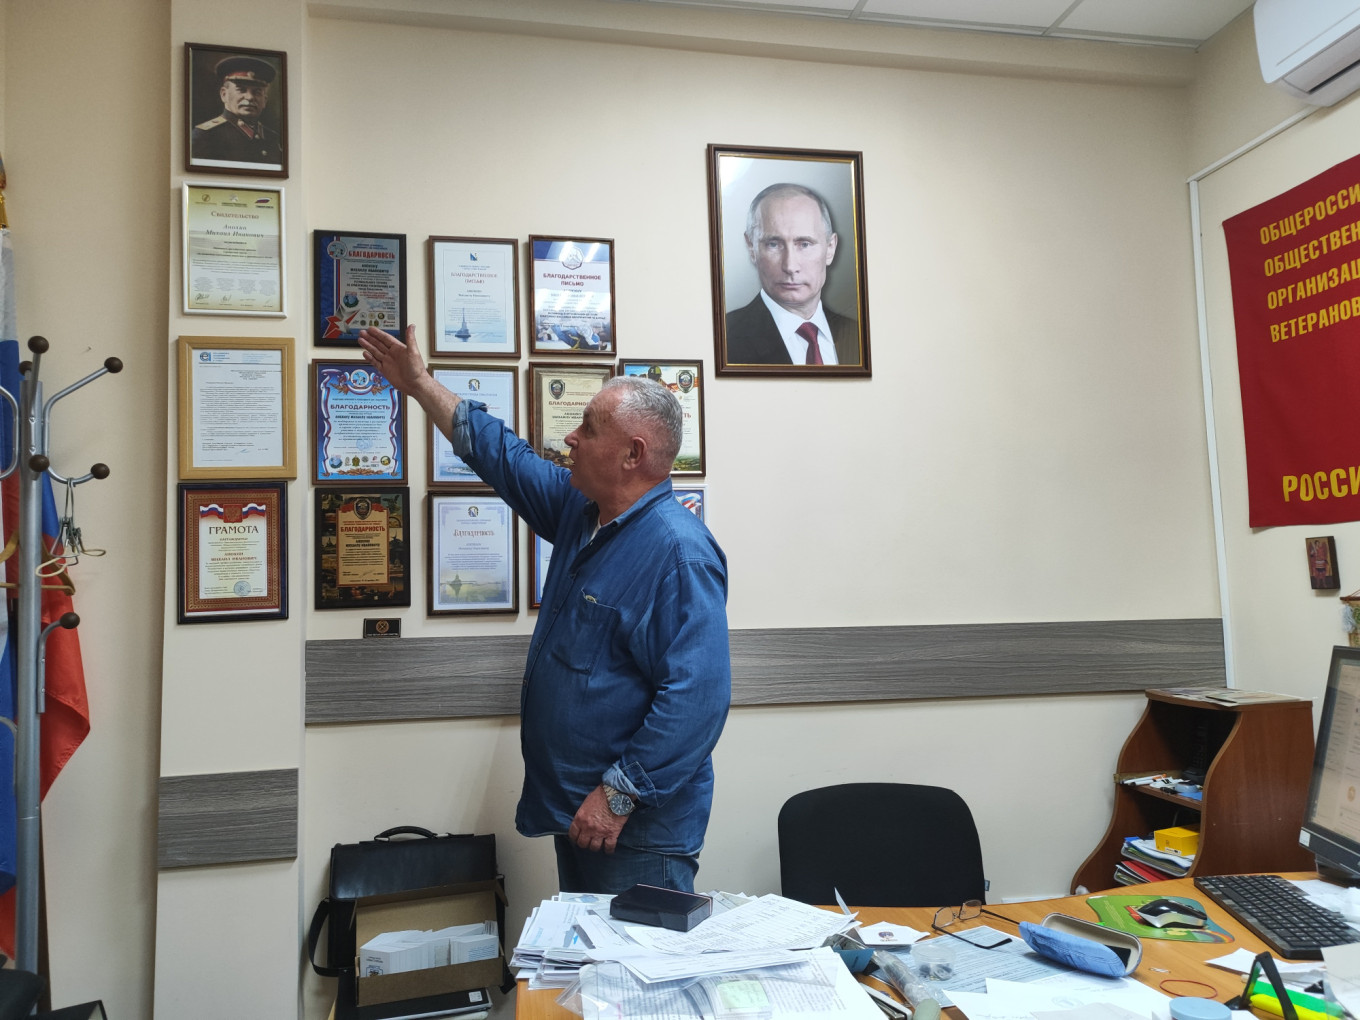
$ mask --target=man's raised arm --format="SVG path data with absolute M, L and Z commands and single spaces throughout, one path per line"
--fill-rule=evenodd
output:
M 370 327 L 360 331 L 358 341 L 365 360 L 400 391 L 416 401 L 444 436 L 452 441 L 453 411 L 461 401 L 460 397 L 445 387 L 426 371 L 425 364 L 416 344 L 414 325 L 407 325 L 404 343 L 385 331 Z

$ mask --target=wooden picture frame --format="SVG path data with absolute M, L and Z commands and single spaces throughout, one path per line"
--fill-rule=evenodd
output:
M 410 509 L 409 488 L 366 488 L 362 486 L 322 487 L 314 490 L 313 558 L 314 562 L 314 609 L 320 609 L 405 607 L 410 605 L 409 513 Z
M 615 266 L 613 239 L 531 235 L 529 239 L 529 265 L 532 320 L 531 355 L 598 355 L 617 356 L 615 298 Z
M 402 339 L 408 322 L 407 281 L 407 246 L 405 234 L 325 230 L 314 230 L 313 235 L 313 341 L 316 345 L 358 348 L 358 332 L 367 326 L 381 329 Z
M 294 359 L 292 338 L 265 338 L 184 336 L 178 337 L 178 449 L 180 479 L 291 479 L 297 477 L 294 399 Z
M 521 348 L 518 273 L 518 243 L 516 239 L 433 236 L 428 239 L 428 263 L 430 323 L 429 360 L 447 357 L 501 357 L 519 359 Z
M 529 420 L 528 442 L 539 455 L 554 463 L 565 465 L 566 455 L 565 437 L 579 425 L 588 402 L 614 374 L 614 366 L 610 364 L 531 362 L 528 366 L 526 385 Z
M 198 43 L 185 43 L 184 155 L 186 172 L 288 178 L 288 117 L 286 52 Z
M 683 416 L 683 434 L 681 447 L 674 461 L 671 474 L 675 476 L 702 476 L 706 474 L 706 449 L 704 415 L 706 392 L 703 377 L 703 364 L 701 360 L 667 359 L 620 360 L 618 374 L 622 376 L 638 376 L 652 379 L 667 387 L 676 397 L 681 407 Z
M 541 607 L 547 575 L 552 553 L 552 544 L 530 529 L 529 534 L 530 564 L 530 609 L 536 609 Z
M 518 558 L 517 517 L 504 500 L 490 492 L 460 494 L 431 492 L 426 496 L 426 578 L 427 612 L 428 616 L 518 613 Z
M 310 369 L 311 435 L 311 480 L 316 484 L 346 484 L 364 486 L 405 483 L 407 476 L 406 398 L 376 369 L 364 361 L 313 359 Z
M 430 375 L 461 398 L 477 400 L 486 404 L 487 412 L 503 421 L 518 434 L 519 381 L 517 368 L 512 365 L 477 365 L 432 363 L 426 368 Z M 427 486 L 432 489 L 483 489 L 488 488 L 469 466 L 453 452 L 452 445 L 433 420 L 427 417 Z
M 239 484 L 180 482 L 177 489 L 178 517 L 178 623 L 237 622 L 288 618 L 287 533 L 287 496 L 284 482 L 258 482 Z
M 861 152 L 719 145 L 707 147 L 710 239 L 717 375 L 871 376 L 862 161 Z M 799 331 L 807 321 L 816 326 L 815 354 Z

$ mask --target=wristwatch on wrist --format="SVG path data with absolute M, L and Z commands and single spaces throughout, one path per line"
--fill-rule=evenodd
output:
M 602 783 L 601 787 L 606 798 L 608 808 L 614 816 L 625 816 L 631 813 L 636 805 L 634 800 L 627 794 L 607 784 Z

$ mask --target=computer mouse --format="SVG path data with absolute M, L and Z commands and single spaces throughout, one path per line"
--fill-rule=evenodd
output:
M 1207 914 L 1201 909 L 1191 904 L 1167 898 L 1158 898 L 1140 906 L 1134 911 L 1143 922 L 1156 927 L 1203 927 L 1207 921 Z

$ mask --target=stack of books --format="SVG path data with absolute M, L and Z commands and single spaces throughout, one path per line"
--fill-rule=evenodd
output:
M 1126 837 L 1121 852 L 1121 860 L 1116 868 L 1114 878 L 1117 883 L 1123 885 L 1133 885 L 1185 877 L 1194 862 L 1194 856 L 1159 850 L 1152 838 Z

